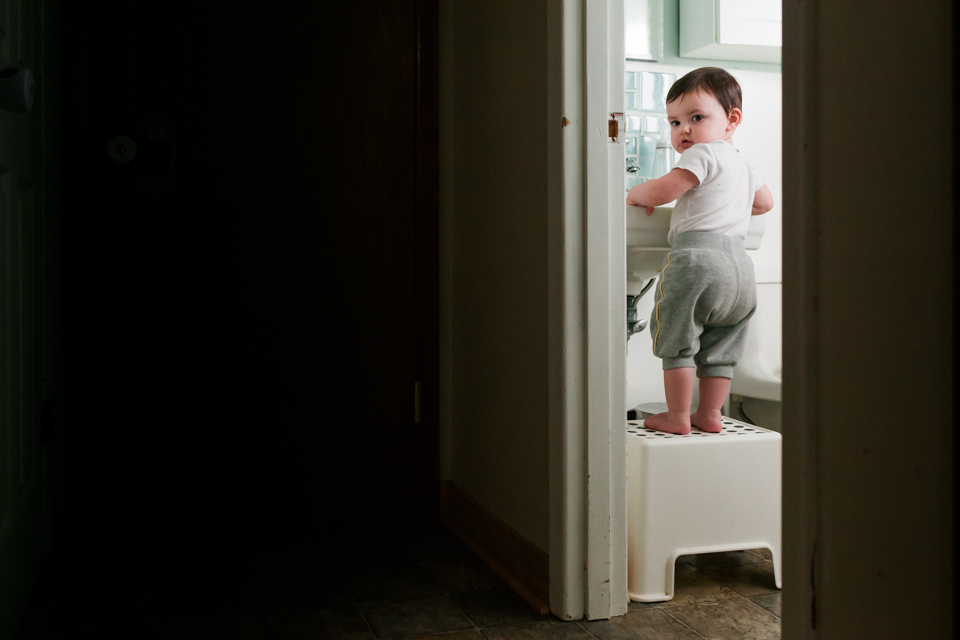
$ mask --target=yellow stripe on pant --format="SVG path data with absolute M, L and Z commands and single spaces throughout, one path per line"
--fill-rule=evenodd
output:
M 661 325 L 659 315 L 659 308 L 660 304 L 663 300 L 663 283 L 666 269 L 670 266 L 671 258 L 671 253 L 668 251 L 667 258 L 667 263 L 661 271 L 660 282 L 658 287 L 661 296 L 661 300 L 657 302 L 655 311 L 657 322 L 657 334 L 654 336 L 653 349 L 654 354 L 659 357 L 657 350 L 657 341 L 660 331 Z

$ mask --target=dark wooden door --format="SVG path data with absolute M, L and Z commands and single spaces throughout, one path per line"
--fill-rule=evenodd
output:
M 438 476 L 436 393 L 436 11 L 415 0 L 337 3 L 191 3 L 171 1 L 88 0 L 68 8 L 68 208 L 66 214 L 67 368 L 73 513 L 97 524 L 111 550 L 156 534 L 169 541 L 337 529 L 350 524 L 422 517 L 435 513 Z M 420 425 L 414 422 L 414 387 L 420 379 L 426 392 Z
M 26 601 L 27 591 L 37 576 L 41 557 L 43 494 L 41 443 L 42 317 L 41 286 L 43 275 L 40 257 L 43 244 L 41 178 L 42 138 L 41 123 L 42 99 L 37 95 L 33 108 L 28 114 L 0 109 L 0 637 L 13 637 L 18 616 Z M 44 66 L 38 39 L 40 28 L 40 4 L 34 1 L 12 2 L 0 0 L 0 69 L 16 65 L 30 69 L 41 83 Z

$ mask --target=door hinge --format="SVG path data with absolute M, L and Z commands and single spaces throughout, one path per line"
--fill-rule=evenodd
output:
M 415 385 L 414 412 L 414 420 L 415 424 L 421 424 L 421 383 L 416 380 Z
M 620 141 L 619 139 L 621 132 L 625 132 L 625 121 L 623 113 L 610 113 L 610 119 L 608 122 L 608 134 L 611 143 L 616 143 Z

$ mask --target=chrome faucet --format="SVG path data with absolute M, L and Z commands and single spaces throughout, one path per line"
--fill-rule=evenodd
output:
M 656 279 L 651 277 L 646 283 L 639 294 L 635 296 L 627 295 L 627 339 L 629 340 L 630 335 L 641 332 L 648 326 L 648 319 L 640 319 L 637 317 L 638 311 L 637 306 L 640 300 L 643 296 L 654 284 Z

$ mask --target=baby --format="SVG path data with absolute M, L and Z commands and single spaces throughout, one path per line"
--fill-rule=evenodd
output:
M 751 215 L 767 213 L 774 206 L 771 192 L 732 144 L 732 135 L 743 119 L 741 89 L 736 79 L 720 68 L 707 67 L 691 71 L 673 84 L 666 98 L 672 145 L 681 156 L 675 168 L 663 177 L 634 186 L 627 195 L 627 204 L 644 206 L 649 216 L 655 207 L 676 200 L 668 235 L 671 246 L 660 272 L 650 324 L 654 355 L 662 359 L 668 411 L 645 419 L 647 428 L 678 434 L 689 434 L 692 425 L 709 432 L 721 432 L 721 408 L 727 395 L 734 367 L 742 355 L 748 322 L 756 308 L 756 284 L 753 264 L 743 247 Z M 696 412 L 690 413 L 695 374 L 699 379 L 699 404 Z

